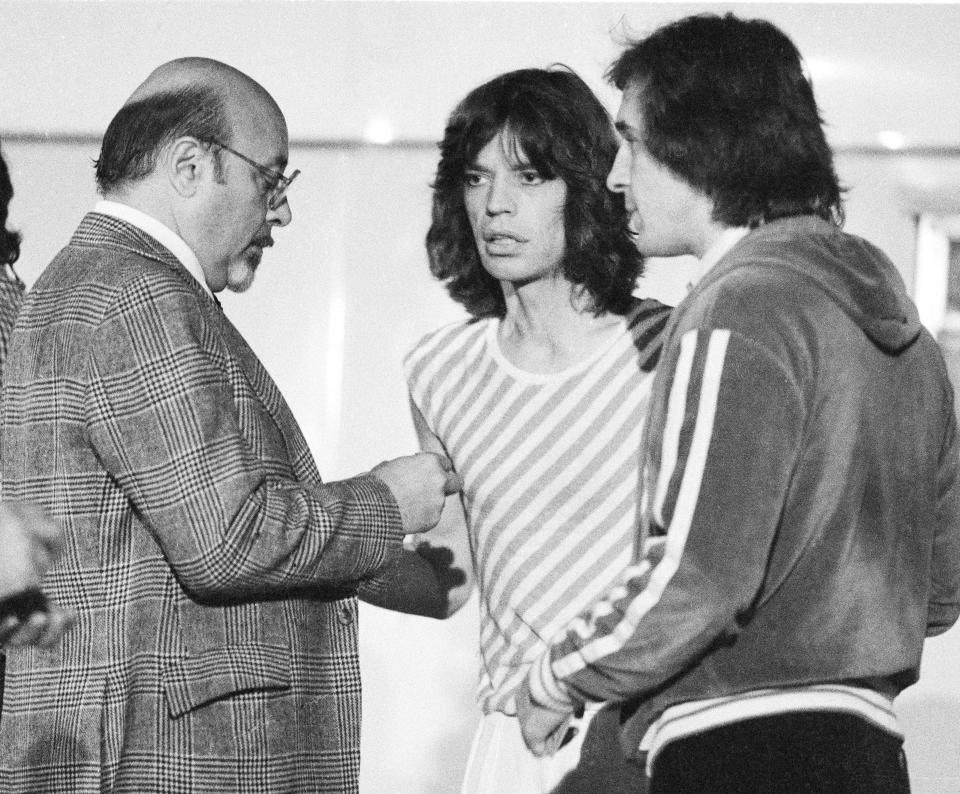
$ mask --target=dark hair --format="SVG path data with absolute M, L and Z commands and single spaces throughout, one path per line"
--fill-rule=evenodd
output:
M 111 121 L 104 135 L 99 158 L 96 162 L 96 178 L 100 192 L 104 194 L 128 182 L 139 180 L 151 173 L 163 148 L 176 139 L 185 136 L 193 136 L 202 141 L 217 140 L 228 145 L 232 139 L 230 127 L 220 96 L 211 87 L 191 86 L 174 91 L 161 92 L 123 106 Z M 219 178 L 219 152 L 215 152 L 215 167 Z
M 755 226 L 774 218 L 813 214 L 839 225 L 843 222 L 841 192 L 810 81 L 804 73 L 801 56 L 789 37 L 765 19 L 743 20 L 731 14 L 720 16 L 709 14 L 688 17 L 661 27 L 646 38 L 633 42 L 609 68 L 607 78 L 620 89 L 640 88 L 643 142 L 650 155 L 714 201 L 713 219 L 728 226 Z
M 7 229 L 6 224 L 8 216 L 8 206 L 14 194 L 7 166 L 0 153 L 0 268 L 6 265 L 15 263 L 19 257 L 21 237 L 19 233 Z
M 482 148 L 504 129 L 513 137 L 513 144 L 545 179 L 561 178 L 568 189 L 564 214 L 566 250 L 560 266 L 565 279 L 586 289 L 593 312 L 627 313 L 635 283 L 643 268 L 643 261 L 632 241 L 622 196 L 609 192 L 604 184 L 617 152 L 618 142 L 609 115 L 583 80 L 566 68 L 516 70 L 499 76 L 470 92 L 452 112 L 440 144 L 441 156 L 433 186 L 432 224 L 426 239 L 431 272 L 445 283 L 452 298 L 464 305 L 474 317 L 503 317 L 506 311 L 501 283 L 483 269 L 464 204 L 464 177 Z

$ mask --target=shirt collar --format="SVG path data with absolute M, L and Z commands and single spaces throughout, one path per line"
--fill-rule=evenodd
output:
M 170 251 L 209 295 L 213 294 L 206 282 L 202 268 L 195 254 L 186 242 L 167 226 L 155 218 L 129 205 L 109 200 L 99 200 L 94 208 L 95 212 L 113 217 L 135 226 L 155 239 Z
M 710 246 L 701 258 L 695 272 L 694 278 L 688 286 L 690 289 L 705 276 L 708 271 L 738 242 L 749 233 L 750 227 L 729 227 L 724 229 Z

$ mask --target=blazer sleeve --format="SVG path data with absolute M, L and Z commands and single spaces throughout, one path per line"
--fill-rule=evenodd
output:
M 238 404 L 224 364 L 228 357 L 220 338 L 204 317 L 197 296 L 176 279 L 160 280 L 141 277 L 121 287 L 101 321 L 89 349 L 86 423 L 95 454 L 160 547 L 181 584 L 197 597 L 221 598 L 285 592 L 296 588 L 351 584 L 377 570 L 400 552 L 403 530 L 398 506 L 385 483 L 370 475 L 321 485 L 309 485 L 277 470 L 290 467 L 264 466 L 241 429 L 240 410 L 254 412 L 245 423 L 265 421 L 255 413 L 260 406 Z

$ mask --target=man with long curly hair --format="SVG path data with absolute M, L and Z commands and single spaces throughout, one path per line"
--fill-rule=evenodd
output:
M 440 525 L 409 553 L 427 568 L 419 602 L 412 597 L 414 575 L 395 578 L 410 585 L 401 596 L 382 591 L 374 603 L 443 618 L 454 613 L 479 585 L 481 663 L 478 698 L 483 713 L 464 779 L 463 792 L 639 791 L 643 770 L 612 753 L 616 714 L 592 709 L 559 739 L 553 757 L 536 760 L 524 747 L 516 718 L 515 689 L 554 633 L 601 592 L 603 585 L 629 561 L 638 514 L 638 461 L 652 371 L 659 355 L 659 335 L 670 313 L 665 305 L 633 296 L 643 265 L 628 228 L 623 199 L 604 188 L 618 146 L 610 117 L 586 84 L 567 68 L 523 69 L 502 75 L 471 91 L 452 113 L 443 138 L 433 194 L 433 221 L 426 238 L 431 270 L 472 317 L 427 334 L 408 355 L 405 363 L 415 424 L 423 449 L 449 455 L 464 484 L 463 497 L 449 498 Z

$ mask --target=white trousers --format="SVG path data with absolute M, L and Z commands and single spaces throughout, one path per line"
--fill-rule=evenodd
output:
M 577 766 L 588 723 L 597 710 L 588 708 L 583 718 L 572 723 L 577 729 L 575 736 L 552 756 L 537 758 L 527 748 L 523 740 L 518 719 L 499 712 L 483 715 L 474 736 L 460 794 L 548 794 L 563 778 L 565 774 Z

